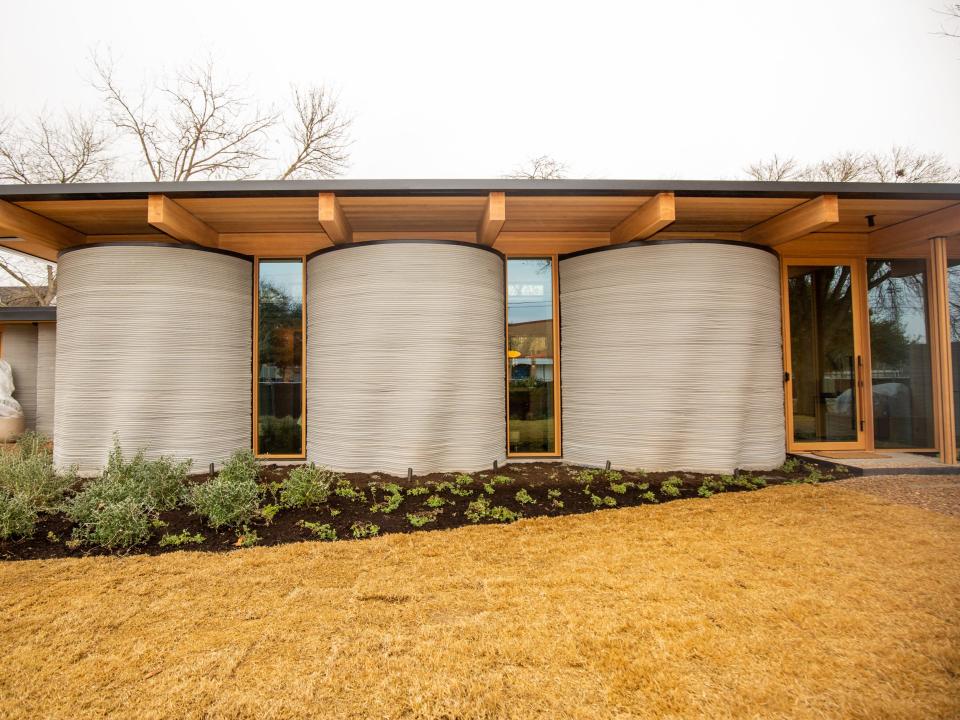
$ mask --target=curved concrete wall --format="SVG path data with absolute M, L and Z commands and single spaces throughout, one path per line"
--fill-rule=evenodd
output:
M 344 471 L 379 471 L 403 475 L 410 466 L 417 473 L 478 470 L 505 459 L 505 406 L 504 265 L 501 256 L 480 247 L 454 243 L 388 242 L 352 245 L 317 255 L 307 262 L 307 459 Z
M 83 472 L 102 468 L 116 432 L 127 454 L 143 446 L 151 456 L 169 455 L 179 459 L 193 458 L 195 469 L 222 460 L 235 450 L 251 446 L 252 263 L 247 259 L 185 246 L 113 245 L 83 247 L 62 254 L 59 263 L 56 383 L 56 415 L 54 425 L 54 454 L 57 465 L 78 465 Z
M 14 385 L 13 398 L 19 402 L 23 410 L 26 429 L 31 430 L 37 428 L 37 353 L 38 325 L 30 324 L 9 325 L 3 330 L 2 345 L 2 356 L 11 366 Z
M 784 462 L 784 438 L 779 266 L 776 256 L 764 250 L 743 245 L 694 242 L 686 243 L 626 245 L 563 259 L 560 264 L 562 363 L 562 418 L 564 457 L 569 462 L 599 466 L 609 459 L 614 467 L 730 473 L 735 469 L 770 469 Z
M 53 438 L 55 383 L 56 348 L 56 325 L 52 323 L 43 323 L 38 325 L 36 402 L 37 406 L 36 429 L 48 437 Z

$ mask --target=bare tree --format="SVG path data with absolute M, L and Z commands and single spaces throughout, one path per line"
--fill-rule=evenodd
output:
M 960 38 L 960 3 L 952 3 L 946 5 L 943 14 L 947 16 L 950 20 L 950 26 L 944 25 L 941 28 L 941 35 L 954 38 Z
M 0 122 L 0 181 L 20 183 L 61 183 L 88 182 L 108 178 L 113 161 L 108 152 L 112 138 L 97 118 L 79 113 L 63 113 L 60 117 L 44 113 L 37 116 L 32 124 L 10 121 Z
M 157 94 L 142 88 L 139 93 L 130 93 L 122 87 L 116 76 L 113 60 L 94 55 L 92 60 L 96 75 L 94 86 L 102 93 L 110 109 L 112 123 L 122 134 L 135 142 L 143 165 L 154 180 L 186 181 L 193 179 L 248 179 L 259 176 L 280 165 L 279 179 L 340 175 L 347 165 L 349 119 L 340 112 L 336 98 L 323 88 L 293 89 L 293 117 L 283 124 L 283 113 L 259 105 L 237 85 L 221 80 L 211 61 L 182 67 L 173 77 L 161 80 Z M 280 124 L 285 125 L 290 155 L 283 163 L 268 156 L 265 149 Z
M 775 153 L 771 160 L 754 163 L 746 168 L 746 173 L 755 180 L 762 181 L 781 181 L 798 180 L 801 169 L 795 158 L 782 158 Z
M 331 177 L 341 174 L 347 165 L 349 140 L 348 135 L 351 119 L 339 113 L 337 98 L 321 87 L 314 86 L 306 89 L 292 88 L 294 111 L 293 118 L 286 123 L 286 130 L 294 149 L 293 158 L 280 175 L 278 179 L 287 179 L 317 177 Z
M 568 169 L 566 165 L 547 155 L 543 155 L 529 159 L 510 174 L 503 176 L 509 179 L 562 179 L 566 177 Z
M 17 300 L 10 297 L 0 297 L 0 306 L 19 305 L 31 305 L 48 306 L 53 304 L 56 298 L 57 290 L 57 282 L 56 269 L 54 265 L 29 256 L 4 249 L 0 251 L 0 269 L 16 281 L 23 288 L 23 292 Z
M 746 174 L 756 180 L 780 181 L 873 182 L 951 182 L 960 178 L 960 173 L 940 153 L 924 153 L 900 146 L 893 146 L 889 152 L 872 153 L 844 152 L 822 161 L 809 165 L 802 165 L 794 158 L 782 158 L 776 155 L 770 160 L 752 164 L 745 169 Z

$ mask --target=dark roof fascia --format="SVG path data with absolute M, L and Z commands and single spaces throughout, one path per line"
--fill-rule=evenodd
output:
M 0 323 L 9 322 L 56 322 L 56 306 L 32 307 L 27 307 L 4 307 L 0 308 Z
M 771 197 L 801 198 L 829 194 L 850 198 L 877 199 L 923 199 L 960 200 L 960 184 L 934 183 L 847 183 L 674 180 L 611 180 L 601 179 L 554 180 L 470 179 L 399 179 L 367 180 L 335 179 L 337 180 L 144 182 L 114 183 L 14 185 L 0 185 L 0 198 L 17 201 L 38 200 L 141 199 L 150 194 L 160 193 L 175 197 L 285 197 L 308 196 L 323 192 L 331 192 L 344 196 L 476 196 L 499 190 L 518 195 L 646 195 L 659 192 L 672 192 L 681 197 Z

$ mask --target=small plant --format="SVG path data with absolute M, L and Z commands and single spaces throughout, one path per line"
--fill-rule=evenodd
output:
M 451 494 L 461 497 L 467 497 L 473 495 L 474 491 L 472 489 L 460 486 L 456 486 L 450 489 Z
M 257 465 L 253 454 L 248 450 L 236 452 L 216 476 L 192 488 L 189 494 L 188 500 L 194 511 L 204 518 L 212 528 L 217 529 L 224 526 L 245 526 L 258 514 L 261 495 L 261 490 L 256 481 L 257 473 Z
M 341 475 L 323 467 L 318 467 L 312 464 L 295 467 L 281 483 L 280 500 L 284 506 L 292 508 L 302 508 L 315 507 L 327 501 L 334 483 L 339 483 L 343 479 Z
M 66 490 L 77 481 L 75 471 L 59 472 L 54 468 L 47 438 L 39 433 L 28 432 L 23 435 L 15 446 L 8 451 L 0 452 L 0 492 L 18 498 L 32 508 L 35 513 L 50 512 L 58 508 Z
M 416 528 L 422 527 L 429 523 L 436 521 L 436 516 L 435 512 L 419 512 L 417 513 L 407 513 L 406 518 L 410 525 Z
M 661 494 L 667 497 L 676 498 L 680 496 L 683 483 L 682 479 L 675 475 L 671 475 L 660 484 L 660 490 Z
M 406 495 L 411 496 L 419 496 L 431 493 L 428 487 L 419 485 L 406 489 Z
M 435 509 L 443 507 L 448 501 L 438 495 L 434 494 L 427 499 L 424 504 L 428 507 Z
M 491 507 L 490 503 L 486 498 L 482 496 L 471 502 L 470 502 L 464 514 L 471 522 L 476 523 L 484 519 L 489 515 Z
M 494 494 L 495 490 L 495 485 L 488 482 L 483 484 L 483 489 L 486 494 L 490 495 Z
M 364 521 L 353 522 L 351 526 L 351 531 L 354 538 L 359 539 L 376 536 L 379 532 L 380 529 L 378 525 Z
M 338 509 L 334 508 L 330 508 L 329 511 L 331 517 L 335 517 L 339 515 L 342 511 Z
M 253 530 L 244 525 L 241 531 L 238 532 L 237 541 L 233 544 L 238 547 L 245 548 L 252 547 L 258 544 L 262 538 Z
M 627 490 L 635 486 L 635 483 L 629 482 L 610 482 L 609 487 L 611 491 L 617 494 L 625 494 Z
M 337 539 L 337 532 L 330 524 L 300 520 L 298 525 L 309 531 L 315 537 L 321 540 L 332 541 Z
M 366 502 L 366 495 L 363 490 L 357 489 L 346 479 L 341 477 L 336 483 L 334 493 L 339 497 L 355 502 Z
M 800 464 L 800 460 L 795 457 L 788 457 L 780 467 L 779 470 L 785 473 L 789 474 L 795 472 L 798 468 Z
M 502 522 L 509 523 L 519 519 L 520 515 L 503 506 L 495 506 L 489 509 L 488 516 L 492 519 Z
M 554 488 L 550 488 L 552 489 L 548 489 L 547 494 L 548 498 L 552 499 L 556 499 L 561 497 L 561 490 Z
M 652 503 L 657 503 L 658 501 L 654 493 L 650 490 L 643 492 L 640 496 L 641 500 Z
M 468 474 L 461 473 L 456 475 L 454 479 L 454 483 L 458 486 L 464 486 L 472 484 L 473 480 L 472 476 Z
M 25 498 L 3 492 L 0 495 L 0 541 L 16 537 L 28 537 L 33 535 L 37 519 L 37 512 Z
M 53 544 L 61 543 L 61 537 L 56 533 L 52 531 L 48 531 L 46 535 L 47 541 Z
M 508 485 L 513 484 L 514 480 L 508 476 L 502 475 L 496 475 L 490 479 L 490 483 L 495 486 L 500 485 Z
M 204 535 L 197 533 L 192 535 L 188 530 L 184 530 L 176 534 L 164 534 L 160 539 L 158 543 L 159 547 L 180 547 L 186 545 L 203 543 L 205 539 Z
M 527 490 L 522 488 L 515 494 L 515 498 L 518 503 L 525 504 L 531 504 L 535 503 L 534 498 L 529 494 Z
M 706 498 L 718 493 L 723 492 L 726 486 L 722 479 L 718 479 L 712 476 L 707 476 L 703 478 L 702 483 L 698 488 L 698 496 Z
M 278 512 L 281 510 L 281 506 L 277 504 L 266 504 L 260 510 L 260 514 L 268 525 L 272 524 L 273 521 Z
M 403 501 L 403 492 L 399 485 L 395 483 L 388 483 L 382 486 L 387 493 L 382 501 L 376 503 L 370 507 L 371 512 L 380 512 L 386 514 L 394 512 L 400 505 Z M 375 489 L 371 485 L 371 495 L 374 495 Z
M 596 507 L 600 507 L 604 506 L 609 507 L 615 507 L 617 503 L 616 499 L 610 496 L 605 496 L 601 497 L 591 493 L 590 497 L 592 504 Z
M 591 469 L 583 469 L 574 474 L 574 481 L 580 484 L 589 485 L 594 482 L 599 471 Z

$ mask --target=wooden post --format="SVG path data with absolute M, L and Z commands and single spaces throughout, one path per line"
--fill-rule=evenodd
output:
M 949 309 L 949 288 L 947 266 L 947 242 L 945 237 L 932 237 L 930 241 L 930 300 L 931 348 L 934 362 L 935 396 L 935 409 L 937 416 L 938 444 L 941 462 L 948 465 L 958 465 L 956 440 L 951 339 Z

